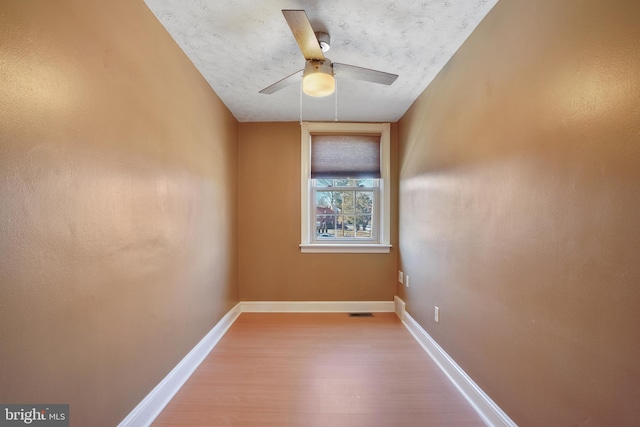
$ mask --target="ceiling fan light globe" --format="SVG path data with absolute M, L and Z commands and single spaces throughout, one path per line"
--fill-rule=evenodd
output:
M 308 60 L 306 64 L 303 76 L 303 92 L 308 95 L 314 97 L 323 97 L 332 94 L 335 90 L 335 80 L 333 74 L 332 62 L 328 59 L 324 60 Z
M 333 76 L 329 74 L 320 72 L 316 73 L 310 74 L 303 78 L 303 90 L 305 94 L 315 97 L 322 97 L 330 95 L 335 91 L 335 80 Z

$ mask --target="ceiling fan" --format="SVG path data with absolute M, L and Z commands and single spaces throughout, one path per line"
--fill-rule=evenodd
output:
M 339 63 L 332 63 L 323 53 L 329 50 L 329 34 L 322 32 L 314 32 L 306 14 L 305 10 L 281 10 L 306 60 L 305 68 L 297 71 L 281 80 L 263 89 L 258 93 L 271 94 L 299 81 L 302 76 L 303 92 L 310 96 L 319 97 L 330 95 L 335 91 L 335 76 L 342 78 L 354 79 L 382 84 L 390 85 L 397 79 L 398 75 L 370 69 Z

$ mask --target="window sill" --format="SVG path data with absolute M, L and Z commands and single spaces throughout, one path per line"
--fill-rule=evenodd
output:
M 301 252 L 304 253 L 389 253 L 392 245 L 386 244 L 300 244 Z

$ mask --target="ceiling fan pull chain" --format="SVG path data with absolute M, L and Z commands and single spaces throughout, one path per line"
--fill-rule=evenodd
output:
M 300 83 L 300 105 L 299 109 L 300 115 L 300 123 L 302 126 L 302 109 L 303 95 L 302 80 Z
M 338 120 L 338 79 L 335 79 L 335 114 L 334 118 L 337 123 Z

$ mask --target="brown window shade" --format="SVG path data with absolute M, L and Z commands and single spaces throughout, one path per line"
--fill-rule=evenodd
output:
M 343 178 L 381 178 L 380 161 L 380 135 L 311 135 L 311 178 L 328 178 L 332 177 Z

